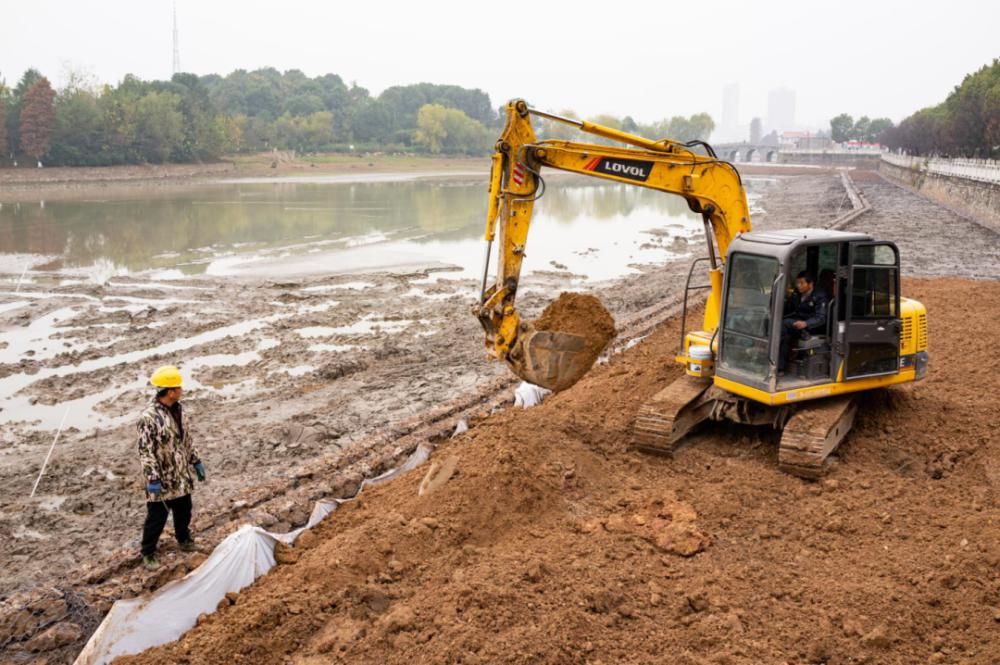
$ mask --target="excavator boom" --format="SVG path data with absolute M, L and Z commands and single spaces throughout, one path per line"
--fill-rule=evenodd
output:
M 532 109 L 522 100 L 514 100 L 506 106 L 506 122 L 492 159 L 485 240 L 487 244 L 480 302 L 474 310 L 486 333 L 486 347 L 493 356 L 506 361 L 514 373 L 528 382 L 555 390 L 567 388 L 584 375 L 596 359 L 578 335 L 560 331 L 541 331 L 520 320 L 515 302 L 534 204 L 544 193 L 543 166 L 684 196 L 690 208 L 703 216 L 711 262 L 710 281 L 712 288 L 705 310 L 704 330 L 714 330 L 718 324 L 722 286 L 722 265 L 729 244 L 738 233 L 750 231 L 749 209 L 740 176 L 732 165 L 716 158 L 710 147 L 702 142 L 682 143 L 669 139 L 653 140 L 589 122 L 570 119 Z M 576 126 L 580 131 L 625 144 L 620 147 L 556 140 L 538 140 L 531 122 L 532 114 Z M 499 245 L 494 280 L 490 280 L 491 255 L 494 244 Z M 702 145 L 708 154 L 694 152 L 695 143 Z

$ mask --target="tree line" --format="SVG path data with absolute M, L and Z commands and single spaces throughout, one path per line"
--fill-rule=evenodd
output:
M 377 151 L 482 155 L 493 147 L 503 116 L 483 90 L 425 83 L 390 87 L 377 96 L 333 73 L 311 78 L 300 71 L 266 68 L 253 71 L 237 70 L 226 76 L 177 73 L 169 80 L 145 81 L 129 74 L 116 85 L 94 85 L 74 75 L 59 91 L 37 70 L 29 68 L 12 88 L 0 81 L 0 164 L 43 162 L 48 165 L 93 166 L 122 164 L 214 161 L 225 155 L 280 149 L 304 152 Z M 707 139 L 715 125 L 704 112 L 687 118 L 679 116 L 642 125 L 630 117 L 598 116 L 593 121 L 655 138 L 668 137 L 680 140 Z M 542 122 L 541 137 L 568 138 L 575 133 L 570 128 Z
M 311 78 L 297 70 L 282 72 L 269 68 L 254 71 L 236 70 L 227 76 L 178 73 L 169 80 L 145 81 L 129 74 L 117 85 L 96 86 L 73 78 L 58 92 L 40 72 L 29 68 L 14 87 L 7 87 L 0 78 L 0 163 L 37 159 L 47 164 L 91 166 L 121 164 L 210 161 L 229 154 L 278 149 L 305 152 L 364 150 L 483 154 L 495 139 L 498 114 L 484 91 L 448 85 L 421 84 L 390 87 L 377 96 L 354 83 L 348 85 L 335 73 Z
M 831 120 L 832 138 L 836 141 L 855 139 L 881 143 L 889 148 L 917 155 L 937 155 L 955 157 L 1000 158 L 1000 58 L 966 77 L 941 104 L 916 111 L 895 126 L 887 119 L 870 120 L 865 127 L 866 116 L 855 122 L 845 113 Z

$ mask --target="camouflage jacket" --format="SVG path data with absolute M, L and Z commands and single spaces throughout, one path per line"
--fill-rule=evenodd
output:
M 154 397 L 139 418 L 137 425 L 139 458 L 142 469 L 143 489 L 150 480 L 159 479 L 163 490 L 159 497 L 146 492 L 146 502 L 175 499 L 191 493 L 194 487 L 193 465 L 200 461 L 191 441 L 190 426 L 188 418 L 182 416 L 183 437 L 169 409 Z

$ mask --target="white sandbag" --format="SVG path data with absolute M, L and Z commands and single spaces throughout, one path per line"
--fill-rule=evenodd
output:
M 388 471 L 374 478 L 364 480 L 361 485 L 359 492 L 369 486 L 375 486 L 391 480 L 398 476 L 419 466 L 428 460 L 432 450 L 431 446 L 424 444 L 420 444 L 403 464 Z
M 515 390 L 515 398 L 514 403 L 515 407 L 520 407 L 526 409 L 540 404 L 544 398 L 551 394 L 551 390 L 526 382 L 522 382 Z
M 199 614 L 211 614 L 228 592 L 238 592 L 275 566 L 274 547 L 278 541 L 291 545 L 304 530 L 312 528 L 350 498 L 317 501 L 305 526 L 285 534 L 273 534 L 253 525 L 244 525 L 221 542 L 204 563 L 183 578 L 166 584 L 150 596 L 116 601 L 73 665 L 104 665 L 123 655 L 134 654 L 178 639 L 195 625 Z M 424 463 L 430 456 L 432 449 L 429 445 L 419 445 L 403 464 L 375 478 L 363 481 L 359 490 L 386 482 Z
M 153 596 L 117 601 L 75 661 L 75 665 L 103 665 L 122 655 L 139 653 L 150 647 L 176 640 L 194 626 L 200 614 L 214 612 L 219 601 L 229 592 L 238 592 L 275 565 L 274 550 L 276 537 L 258 527 L 245 524 L 221 542 L 203 564 L 183 578 L 169 583 L 158 590 Z

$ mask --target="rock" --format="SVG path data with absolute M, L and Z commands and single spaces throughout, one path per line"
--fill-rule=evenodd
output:
M 888 635 L 885 625 L 879 625 L 860 639 L 864 646 L 871 648 L 885 649 L 891 647 L 892 641 Z
M 686 598 L 689 608 L 694 612 L 701 612 L 706 611 L 709 607 L 709 601 L 707 595 L 702 593 L 688 595 Z
M 195 552 L 190 555 L 187 559 L 187 566 L 188 570 L 194 570 L 207 560 L 208 555 L 203 552 Z
M 263 528 L 268 528 L 278 521 L 277 517 L 269 512 L 261 510 L 252 512 L 248 517 L 249 521 Z
M 443 486 L 452 478 L 456 471 L 458 462 L 458 457 L 453 455 L 440 462 L 432 462 L 428 471 L 421 482 L 418 491 L 418 496 L 423 496 L 429 494 Z
M 843 620 L 842 627 L 845 636 L 849 637 L 861 635 L 863 632 L 863 624 L 858 618 L 848 617 Z
M 688 525 L 672 525 L 660 531 L 653 541 L 658 548 L 669 553 L 685 557 L 690 557 L 704 550 L 709 544 L 708 536 L 692 526 Z
M 548 570 L 543 562 L 537 560 L 530 562 L 523 574 L 523 578 L 527 581 L 533 583 L 537 583 L 544 577 Z
M 314 547 L 318 542 L 318 537 L 310 530 L 304 530 L 298 537 L 295 542 L 295 547 L 302 549 L 306 549 Z
M 397 605 L 382 618 L 382 628 L 388 633 L 397 633 L 403 631 L 413 630 L 417 618 L 412 609 L 405 605 Z
M 74 643 L 82 637 L 82 629 L 76 624 L 68 621 L 64 621 L 53 625 L 41 633 L 35 636 L 25 644 L 24 649 L 33 653 L 48 651 Z
M 282 542 L 276 542 L 274 552 L 275 559 L 278 564 L 292 564 L 298 561 L 299 551 L 294 548 L 289 546 Z

